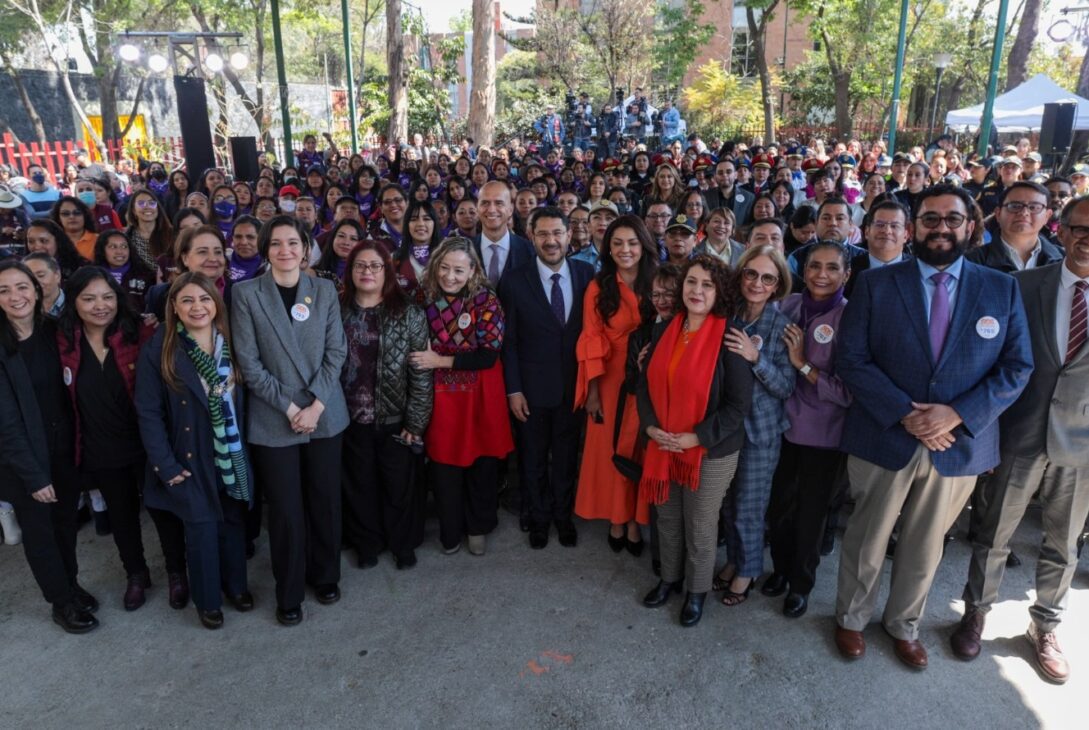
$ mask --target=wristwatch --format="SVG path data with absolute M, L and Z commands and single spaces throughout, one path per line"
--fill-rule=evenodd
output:
M 806 378 L 813 368 L 810 363 L 806 362 L 798 371 Z

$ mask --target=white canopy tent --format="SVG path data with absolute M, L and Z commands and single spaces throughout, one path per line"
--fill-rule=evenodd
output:
M 1011 132 L 1040 130 L 1045 103 L 1077 103 L 1074 125 L 1074 130 L 1089 130 L 1089 101 L 1059 86 L 1045 74 L 1038 74 L 1015 88 L 995 98 L 993 123 L 999 132 Z M 953 129 L 966 129 L 972 131 L 978 129 L 983 111 L 983 103 L 947 112 L 946 126 Z

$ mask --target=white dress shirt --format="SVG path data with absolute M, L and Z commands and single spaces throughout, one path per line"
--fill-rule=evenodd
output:
M 999 239 L 1008 256 L 1018 271 L 1023 271 L 1036 268 L 1036 262 L 1042 247 L 1038 237 L 1036 243 L 1029 256 L 1027 262 L 1022 259 L 1020 252 L 1010 245 L 1003 239 Z
M 1056 339 L 1060 360 L 1065 359 L 1069 338 L 1070 322 L 1074 296 L 1076 292 L 1075 285 L 1078 280 L 1089 283 L 1089 278 L 1079 279 L 1064 262 L 1062 268 L 1060 282 L 1057 294 L 1056 326 Z M 1082 295 L 1085 296 L 1089 305 L 1089 291 Z
M 569 320 L 572 308 L 573 296 L 570 268 L 565 258 L 562 263 L 561 270 L 553 272 L 538 256 L 535 260 L 546 300 L 551 304 L 552 278 L 553 274 L 560 274 L 559 284 L 564 300 L 564 307 L 565 323 Z

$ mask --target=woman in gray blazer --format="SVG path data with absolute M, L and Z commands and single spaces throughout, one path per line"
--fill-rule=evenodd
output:
M 277 620 L 284 625 L 297 625 L 302 619 L 301 607 L 306 583 L 313 585 L 319 603 L 330 604 L 339 600 L 341 517 L 340 465 L 342 433 L 350 422 L 339 378 L 348 351 L 334 282 L 305 275 L 300 267 L 309 257 L 309 237 L 299 231 L 291 217 L 276 216 L 263 225 L 258 242 L 260 255 L 269 263 L 268 272 L 233 288 L 232 319 L 237 360 L 251 395 L 246 432 L 256 476 L 268 500 L 271 561 L 276 582 Z

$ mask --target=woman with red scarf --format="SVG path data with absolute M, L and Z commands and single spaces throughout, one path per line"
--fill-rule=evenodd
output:
M 499 358 L 503 340 L 504 316 L 498 298 L 488 286 L 482 265 L 469 238 L 447 238 L 431 255 L 421 284 L 427 296 L 426 314 L 431 339 L 427 350 L 412 352 L 408 361 L 417 369 L 434 370 L 434 402 L 431 420 L 424 441 L 429 459 L 440 524 L 440 538 L 445 554 L 458 553 L 463 535 L 468 535 L 468 550 L 474 555 L 484 555 L 486 544 L 485 536 L 497 527 L 499 460 L 514 451 L 502 367 Z
M 659 325 L 646 360 L 647 368 L 638 390 L 639 422 L 649 438 L 639 488 L 639 500 L 656 505 L 662 579 L 644 598 L 645 607 L 661 607 L 673 592 L 680 591 L 682 575 L 688 586 L 680 621 L 683 626 L 693 626 L 701 619 L 704 602 L 713 580 L 719 510 L 737 465 L 738 455 L 745 439 L 744 422 L 751 404 L 753 385 L 752 369 L 740 353 L 723 343 L 734 299 L 727 292 L 728 268 L 714 258 L 701 254 L 685 266 L 676 316 L 666 325 Z

